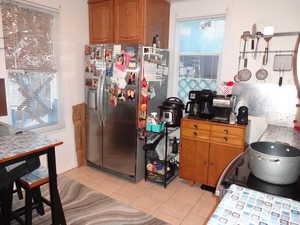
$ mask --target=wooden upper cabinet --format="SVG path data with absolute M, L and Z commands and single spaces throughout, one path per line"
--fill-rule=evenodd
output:
M 90 42 L 91 44 L 102 43 L 112 43 L 114 42 L 113 33 L 113 28 L 114 24 L 113 17 L 113 0 L 89 0 L 89 20 L 90 38 Z
M 158 34 L 160 38 L 161 46 L 161 48 L 168 48 L 169 38 L 169 27 L 170 7 L 170 3 L 164 0 L 146 0 L 144 5 L 145 9 L 144 30 L 144 44 L 148 46 L 151 46 L 153 41 L 153 37 Z
M 140 0 L 115 0 L 115 12 L 114 16 L 115 24 L 115 42 L 118 43 L 134 42 L 135 43 L 142 43 L 142 34 L 141 29 L 142 31 L 141 22 L 142 16 L 141 16 L 143 12 L 142 7 L 142 1 Z
M 148 46 L 152 45 L 153 38 L 155 35 L 159 35 L 161 44 L 161 48 L 168 48 L 169 32 L 170 3 L 165 0 L 89 0 L 90 20 L 90 36 L 91 43 L 107 43 L 108 37 L 111 37 L 113 41 L 108 41 L 115 43 L 139 43 Z

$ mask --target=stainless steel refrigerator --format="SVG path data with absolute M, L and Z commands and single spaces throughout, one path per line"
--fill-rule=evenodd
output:
M 144 177 L 144 152 L 142 148 L 144 142 L 143 138 L 145 130 L 147 116 L 151 112 L 159 112 L 158 107 L 167 96 L 168 67 L 169 57 L 168 51 L 163 49 L 155 49 L 151 47 L 146 47 L 136 44 L 103 44 L 99 45 L 85 46 L 85 97 L 88 110 L 87 111 L 87 158 L 88 164 L 101 169 L 129 179 L 133 181 L 137 181 Z

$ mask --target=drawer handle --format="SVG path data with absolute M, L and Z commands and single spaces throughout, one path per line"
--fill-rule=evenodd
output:
M 205 164 L 203 165 L 207 165 L 207 161 L 202 162 Z
M 228 134 L 230 132 L 228 130 L 224 130 L 224 134 Z
M 196 136 L 198 135 L 197 132 L 193 132 L 193 135 Z
M 226 137 L 224 137 L 224 141 L 227 142 L 228 140 L 228 138 Z
M 210 166 L 214 166 L 214 163 L 210 162 L 209 164 Z
M 196 129 L 198 129 L 198 125 L 194 124 L 193 127 Z

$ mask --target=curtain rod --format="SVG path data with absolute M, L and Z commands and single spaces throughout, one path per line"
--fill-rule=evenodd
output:
M 23 5 L 35 8 L 43 9 L 48 10 L 55 13 L 59 13 L 61 7 L 57 8 L 49 6 L 39 3 L 27 0 L 0 0 L 0 3 L 16 3 L 23 4 Z

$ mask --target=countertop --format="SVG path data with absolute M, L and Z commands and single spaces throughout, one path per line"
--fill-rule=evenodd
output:
M 25 155 L 31 152 L 36 151 L 40 151 L 46 148 L 52 147 L 63 144 L 61 141 L 50 139 L 43 135 L 38 134 L 34 132 L 28 131 L 24 131 L 17 134 L 15 133 L 13 128 L 6 124 L 0 123 L 0 130 L 6 130 L 10 132 L 1 132 L 0 139 L 0 162 L 9 160 L 15 158 L 19 155 Z
M 264 132 L 260 138 L 259 141 L 263 141 L 278 142 L 286 143 L 296 148 L 300 149 L 300 131 L 294 129 L 290 127 L 286 127 L 273 125 L 268 125 L 267 129 Z

